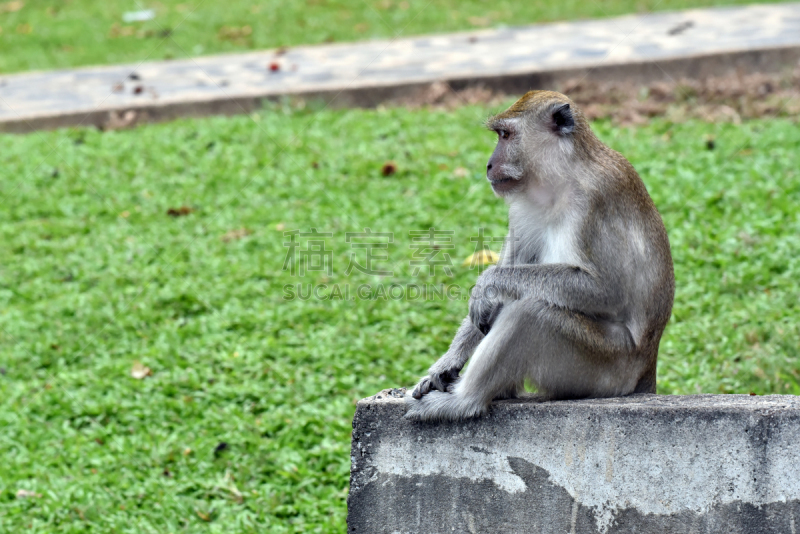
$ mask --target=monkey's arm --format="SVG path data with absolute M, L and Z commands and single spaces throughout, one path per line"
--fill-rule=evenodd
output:
M 447 352 L 431 366 L 426 377 L 421 380 L 412 393 L 413 398 L 419 399 L 432 390 L 446 391 L 448 386 L 458 378 L 460 372 L 478 345 L 484 339 L 484 334 L 471 322 L 470 317 L 466 317 L 459 328 Z
M 560 307 L 593 315 L 614 316 L 621 310 L 623 304 L 618 291 L 613 290 L 619 286 L 619 282 L 612 280 L 601 281 L 599 277 L 588 269 L 566 264 L 530 264 L 507 267 L 498 267 L 486 270 L 480 277 L 474 289 L 470 304 L 470 318 L 474 325 L 491 325 L 491 318 L 496 315 L 497 304 L 505 299 L 518 300 L 525 298 L 541 300 Z

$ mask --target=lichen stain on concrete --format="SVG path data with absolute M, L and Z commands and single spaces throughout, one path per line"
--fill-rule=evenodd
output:
M 425 448 L 424 452 L 416 450 L 420 443 L 402 442 L 388 444 L 379 448 L 376 460 L 380 473 L 401 476 L 419 476 L 444 475 L 450 478 L 465 478 L 472 481 L 491 480 L 497 487 L 511 494 L 523 492 L 527 489 L 525 482 L 513 472 L 506 455 L 483 446 L 479 447 L 473 446 L 467 449 L 451 447 L 442 443 L 442 447 Z M 391 455 L 392 461 L 383 461 L 383 454 Z
M 400 534 L 439 534 L 452 531 L 461 533 L 490 532 L 561 534 L 566 533 L 629 534 L 634 531 L 643 534 L 662 534 L 666 532 L 697 534 L 704 532 L 720 534 L 794 534 L 794 513 L 800 510 L 800 501 L 757 506 L 739 501 L 727 504 L 716 504 L 710 509 L 700 513 L 684 511 L 663 515 L 644 514 L 634 508 L 608 509 L 602 511 L 603 524 L 599 526 L 596 512 L 571 497 L 565 489 L 552 484 L 546 471 L 520 458 L 507 457 L 510 466 L 529 488 L 523 493 L 508 494 L 490 482 L 475 483 L 442 475 L 400 477 L 396 475 L 378 475 L 375 481 L 367 485 L 392 488 L 388 494 L 362 487 L 350 503 L 352 513 L 349 520 L 353 532 L 390 532 Z M 404 525 L 401 529 L 381 528 L 377 525 Z M 451 504 L 442 508 L 436 505 Z

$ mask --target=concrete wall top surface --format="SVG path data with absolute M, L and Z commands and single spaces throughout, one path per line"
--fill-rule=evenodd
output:
M 486 416 L 464 422 L 446 423 L 421 423 L 404 419 L 403 390 L 387 390 L 359 402 L 353 426 L 351 485 L 348 522 L 351 532 L 592 532 L 655 532 L 796 533 L 800 522 L 800 398 L 792 396 L 706 395 L 682 396 L 638 395 L 621 398 L 548 402 L 536 397 L 494 403 Z

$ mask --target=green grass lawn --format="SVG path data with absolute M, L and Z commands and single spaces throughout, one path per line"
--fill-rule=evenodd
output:
M 505 235 L 506 209 L 485 184 L 482 171 L 495 139 L 479 125 L 490 110 L 470 106 L 452 112 L 400 110 L 295 112 L 276 107 L 253 116 L 191 120 L 104 133 L 86 129 L 0 137 L 0 451 L 0 532 L 219 532 L 344 532 L 353 402 L 382 388 L 412 384 L 446 348 L 468 305 L 459 299 L 284 300 L 285 284 L 377 285 L 384 283 L 470 286 L 478 271 L 462 266 L 482 226 L 491 237 Z M 800 288 L 800 157 L 798 124 L 781 119 L 748 122 L 742 125 L 658 122 L 631 130 L 596 124 L 600 137 L 629 157 L 642 175 L 665 220 L 673 247 L 677 284 L 674 313 L 660 347 L 659 388 L 661 393 L 800 393 L 798 303 Z M 324 245 L 331 253 L 331 273 L 309 269 L 303 277 L 283 270 L 288 231 L 331 232 Z M 442 271 L 414 274 L 411 231 L 450 230 L 452 277 Z M 344 234 L 368 229 L 395 235 L 379 268 L 393 269 L 391 278 L 346 271 L 353 251 L 363 265 L 363 249 L 353 249 Z M 138 380 L 130 373 L 137 360 L 153 374 Z M 166 212 L 184 206 L 195 211 L 173 218 Z M 397 172 L 384 177 L 381 169 L 391 159 Z M 42 496 L 16 497 L 21 488 Z
M 206 54 L 338 41 L 348 41 L 521 24 L 568 19 L 605 17 L 637 12 L 680 9 L 703 6 L 745 4 L 753 0 L 569 0 L 558 2 L 520 2 L 513 0 L 497 0 L 490 3 L 480 0 L 272 0 L 258 2 L 251 0 L 161 0 L 157 2 L 138 0 L 0 0 L 0 72 L 6 72 L 186 57 Z M 153 8 L 157 16 L 151 21 L 124 23 L 123 13 Z

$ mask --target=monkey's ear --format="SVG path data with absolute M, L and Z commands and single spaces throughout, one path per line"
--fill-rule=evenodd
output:
M 575 129 L 575 121 L 569 104 L 564 104 L 553 111 L 552 118 L 555 131 L 561 135 L 568 135 L 573 133 Z

